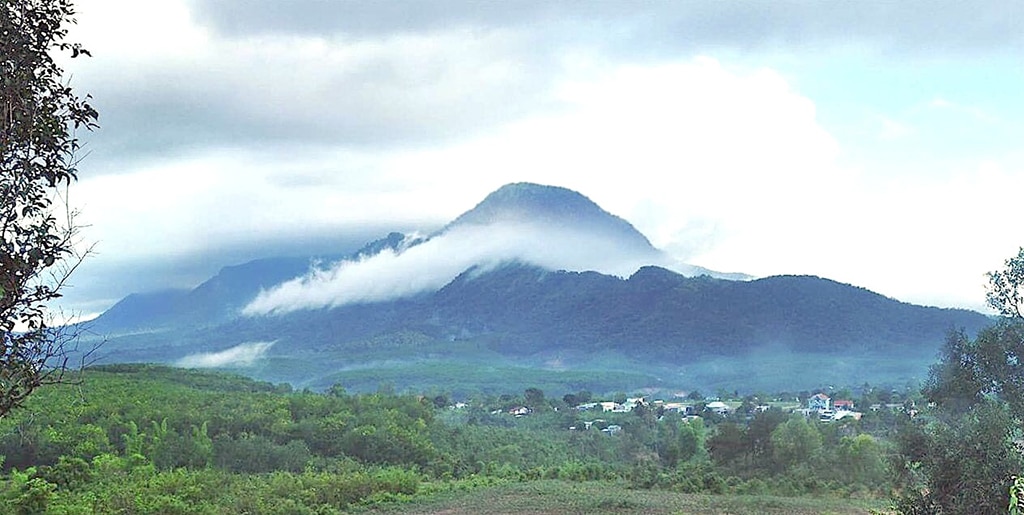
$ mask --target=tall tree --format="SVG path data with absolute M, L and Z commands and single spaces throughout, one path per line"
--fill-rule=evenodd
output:
M 897 503 L 902 513 L 1006 513 L 1012 477 L 1024 471 L 1024 458 L 1019 447 L 1024 438 L 1021 428 L 1024 414 L 1024 247 L 1017 256 L 1006 261 L 1004 269 L 989 273 L 988 302 L 1004 317 L 972 339 L 961 331 L 950 334 L 943 349 L 941 362 L 933 366 L 923 393 L 936 408 L 902 429 L 899 439 L 903 466 L 897 471 L 902 480 L 904 493 Z
M 986 297 L 989 305 L 995 309 L 1003 316 L 1018 319 L 1024 319 L 1024 247 L 1020 247 L 1017 255 L 1006 260 L 1002 270 L 994 271 L 987 274 L 989 278 L 989 285 Z
M 46 305 L 60 296 L 62 286 L 81 260 L 82 253 L 76 250 L 76 228 L 66 201 L 67 188 L 76 178 L 76 167 L 81 146 L 76 131 L 96 129 L 97 111 L 88 103 L 89 97 L 78 97 L 64 79 L 62 69 L 53 58 L 54 52 L 67 52 L 74 58 L 89 53 L 78 44 L 66 42 L 69 25 L 75 22 L 71 0 L 5 0 L 0 6 L 0 232 L 0 417 L 21 404 L 37 386 L 64 380 L 72 345 L 66 332 L 51 326 Z

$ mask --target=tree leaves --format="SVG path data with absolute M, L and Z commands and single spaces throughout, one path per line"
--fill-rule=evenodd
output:
M 1005 261 L 1004 269 L 987 273 L 990 283 L 987 290 L 986 297 L 988 304 L 1003 316 L 1021 319 L 1024 318 L 1024 247 L 1021 247 L 1017 255 Z
M 1017 446 L 1022 437 L 1020 426 L 1024 416 L 1024 301 L 1024 246 L 1016 256 L 1007 260 L 1004 269 L 989 273 L 988 303 L 1005 317 L 982 331 L 973 341 L 961 331 L 950 333 L 942 352 L 941 362 L 932 367 L 930 377 L 923 392 L 934 406 L 927 423 L 912 425 L 900 440 L 904 464 L 901 476 L 910 488 L 897 502 L 902 513 L 1005 513 L 1010 477 L 1024 468 L 1024 457 Z
M 66 332 L 48 327 L 46 304 L 60 296 L 59 290 L 78 262 L 65 263 L 65 259 L 76 256 L 74 244 L 75 228 L 71 216 L 58 218 L 54 201 L 76 177 L 77 151 L 82 147 L 73 130 L 84 127 L 89 130 L 96 128 L 97 112 L 85 99 L 79 98 L 63 80 L 63 72 L 50 53 L 54 51 L 70 51 L 73 57 L 89 54 L 78 44 L 66 42 L 67 24 L 74 23 L 74 10 L 70 0 L 22 0 L 4 2 L 0 8 L 0 151 L 0 321 L 0 372 L 6 380 L 0 386 L 0 416 L 17 406 L 39 385 L 61 380 L 67 361 Z

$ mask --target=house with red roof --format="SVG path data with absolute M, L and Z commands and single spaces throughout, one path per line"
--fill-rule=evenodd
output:
M 833 403 L 834 409 L 837 411 L 841 410 L 850 411 L 854 411 L 854 402 L 851 400 L 835 400 Z

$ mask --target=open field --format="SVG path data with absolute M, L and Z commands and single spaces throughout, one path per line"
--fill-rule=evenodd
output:
M 886 501 L 851 499 L 820 499 L 808 497 L 795 497 L 687 494 L 655 490 L 631 490 L 620 484 L 604 482 L 570 482 L 554 480 L 545 480 L 485 487 L 420 497 L 408 503 L 373 507 L 367 513 L 468 515 L 526 514 L 539 515 L 607 513 L 622 514 L 782 514 L 795 515 L 850 514 L 867 515 L 873 510 L 885 510 Z

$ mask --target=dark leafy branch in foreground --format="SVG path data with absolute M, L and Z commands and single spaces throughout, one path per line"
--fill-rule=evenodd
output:
M 95 129 L 98 112 L 88 103 L 89 97 L 80 98 L 63 79 L 63 71 L 53 59 L 53 52 L 69 52 L 73 58 L 89 53 L 79 45 L 65 41 L 75 13 L 70 0 L 5 1 L 0 8 L 0 166 L 0 417 L 22 404 L 30 393 L 41 385 L 64 381 L 72 356 L 74 330 L 55 329 L 46 305 L 61 296 L 61 289 L 89 250 L 81 251 L 73 213 L 66 202 L 66 190 L 76 179 L 76 168 L 81 144 L 75 131 Z

